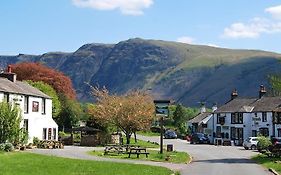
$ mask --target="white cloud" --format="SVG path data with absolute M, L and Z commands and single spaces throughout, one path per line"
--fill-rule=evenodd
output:
M 153 0 L 72 0 L 73 4 L 78 7 L 87 8 L 91 8 L 99 10 L 114 10 L 118 9 L 120 10 L 122 14 L 129 15 L 142 15 L 143 13 L 143 9 L 148 8 L 153 4 Z
M 194 38 L 187 36 L 182 36 L 184 37 L 180 37 L 177 39 L 177 43 L 178 42 L 189 44 L 193 43 L 195 40 Z
M 277 33 L 281 32 L 281 22 L 277 22 L 272 20 L 260 18 L 255 18 L 246 23 L 237 22 L 239 23 L 233 23 L 230 27 L 226 27 L 222 36 L 224 38 L 258 38 L 261 34 L 266 33 Z
M 267 12 L 271 14 L 275 19 L 281 20 L 281 5 L 277 6 L 271 7 L 265 9 L 265 12 Z

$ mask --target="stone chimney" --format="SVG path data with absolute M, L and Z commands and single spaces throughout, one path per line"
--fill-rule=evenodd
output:
M 260 85 L 259 96 L 259 98 L 261 98 L 266 94 L 266 90 L 264 86 L 265 85 Z
M 11 65 L 8 65 L 7 70 L 8 71 L 0 73 L 0 77 L 6 78 L 11 81 L 14 82 L 16 82 L 16 77 L 18 76 L 14 73 L 12 73 L 12 70 Z
M 215 112 L 217 109 L 217 104 L 215 102 L 212 107 L 212 112 Z
M 236 99 L 234 98 L 238 97 L 238 93 L 236 89 L 234 89 L 231 94 L 231 100 Z
M 206 112 L 205 102 L 204 104 L 204 102 L 200 102 L 200 112 L 201 114 Z

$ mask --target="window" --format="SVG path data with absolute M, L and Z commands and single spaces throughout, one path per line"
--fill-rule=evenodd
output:
M 269 136 L 269 129 L 267 128 L 260 128 L 259 131 L 261 135 L 266 137 Z
M 49 128 L 48 131 L 48 140 L 51 140 L 52 134 L 51 136 L 52 132 L 52 128 Z
M 257 137 L 257 130 L 252 130 L 252 137 Z
M 231 123 L 234 124 L 243 124 L 243 113 L 231 113 Z
M 28 112 L 29 101 L 29 97 L 28 96 L 24 96 L 24 113 L 28 113 L 29 111 Z
M 221 138 L 221 126 L 217 126 L 216 129 L 216 136 L 217 138 Z
M 32 106 L 32 112 L 38 112 L 39 110 L 39 102 L 33 101 Z
M 7 102 L 8 104 L 9 100 L 9 94 L 8 93 L 4 93 L 4 102 Z
M 43 132 L 42 139 L 45 140 L 47 139 L 47 128 L 43 128 Z
M 23 127 L 24 131 L 28 133 L 28 119 L 24 119 L 24 122 Z
M 266 112 L 262 112 L 262 122 L 267 122 L 267 113 Z
M 207 128 L 209 126 L 206 124 L 202 124 L 202 128 Z
M 278 131 L 278 137 L 281 137 L 281 128 L 280 128 L 276 131 Z
M 56 128 L 53 128 L 53 139 L 56 140 Z
M 217 119 L 217 123 L 223 125 L 225 124 L 225 117 L 218 117 Z
M 42 114 L 46 114 L 46 109 L 45 105 L 46 101 L 43 97 L 42 100 L 41 109 L 42 107 L 41 111 L 42 109 Z
M 274 123 L 277 124 L 281 124 L 281 113 L 279 112 L 278 112 L 274 114 Z
M 243 128 L 239 128 L 231 127 L 231 139 L 234 140 L 243 139 Z

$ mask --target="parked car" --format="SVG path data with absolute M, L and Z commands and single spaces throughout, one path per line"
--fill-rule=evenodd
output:
M 177 137 L 177 135 L 175 131 L 171 130 L 167 130 L 164 134 L 164 138 L 167 139 L 176 139 Z
M 273 146 L 277 145 L 281 145 L 281 138 L 272 138 L 272 144 Z
M 244 139 L 243 146 L 246 150 L 250 149 L 254 150 L 257 149 L 257 145 L 258 141 L 257 137 L 251 137 L 247 138 L 245 141 Z
M 209 138 L 207 137 L 208 136 L 202 133 L 194 133 L 193 135 L 192 133 L 190 140 L 190 144 L 200 143 L 201 144 L 205 143 L 209 144 L 210 142 Z

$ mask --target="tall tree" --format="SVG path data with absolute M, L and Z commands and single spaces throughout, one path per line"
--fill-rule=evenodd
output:
M 37 82 L 34 82 L 30 80 L 26 81 L 32 86 L 38 89 L 46 94 L 52 98 L 52 114 L 55 119 L 57 119 L 57 118 L 61 111 L 61 104 L 59 100 L 59 98 L 55 90 L 49 85 L 41 81 Z
M 76 98 L 76 94 L 72 86 L 72 83 L 70 79 L 61 72 L 58 71 L 47 67 L 39 63 L 25 62 L 21 63 L 20 63 L 12 65 L 11 64 L 13 72 L 17 74 L 17 78 L 22 81 L 22 80 L 41 81 L 46 83 L 50 85 L 55 89 L 58 94 L 63 94 L 69 98 L 71 99 L 75 99 Z
M 8 103 L 4 102 L 0 102 L 0 143 L 9 142 L 15 143 L 15 142 L 19 141 L 20 133 L 20 122 L 22 117 L 21 117 L 19 108 L 15 105 L 12 105 Z
M 280 96 L 281 94 L 281 76 L 276 75 L 273 75 L 269 76 L 269 81 L 271 85 L 272 89 L 271 93 L 272 93 L 273 96 Z
M 131 135 L 135 132 L 139 130 L 144 130 L 149 128 L 153 119 L 155 109 L 152 98 L 147 94 L 143 92 L 138 91 L 134 91 L 121 96 L 114 95 L 110 95 L 108 91 L 104 88 L 100 90 L 101 89 L 94 88 L 93 93 L 97 100 L 97 104 L 95 108 L 90 113 L 98 122 L 109 125 L 113 125 L 119 128 L 124 132 L 126 136 L 126 140 L 127 144 L 130 144 Z
M 186 118 L 185 111 L 182 105 L 178 104 L 176 107 L 175 112 L 173 114 L 174 126 L 178 127 L 181 126 L 182 123 L 185 122 Z
M 60 97 L 61 107 L 61 111 L 57 120 L 58 124 L 61 130 L 62 129 L 67 128 L 71 128 L 72 126 L 76 126 L 78 122 L 83 114 L 82 109 L 79 103 L 76 101 L 65 96 L 61 95 Z

